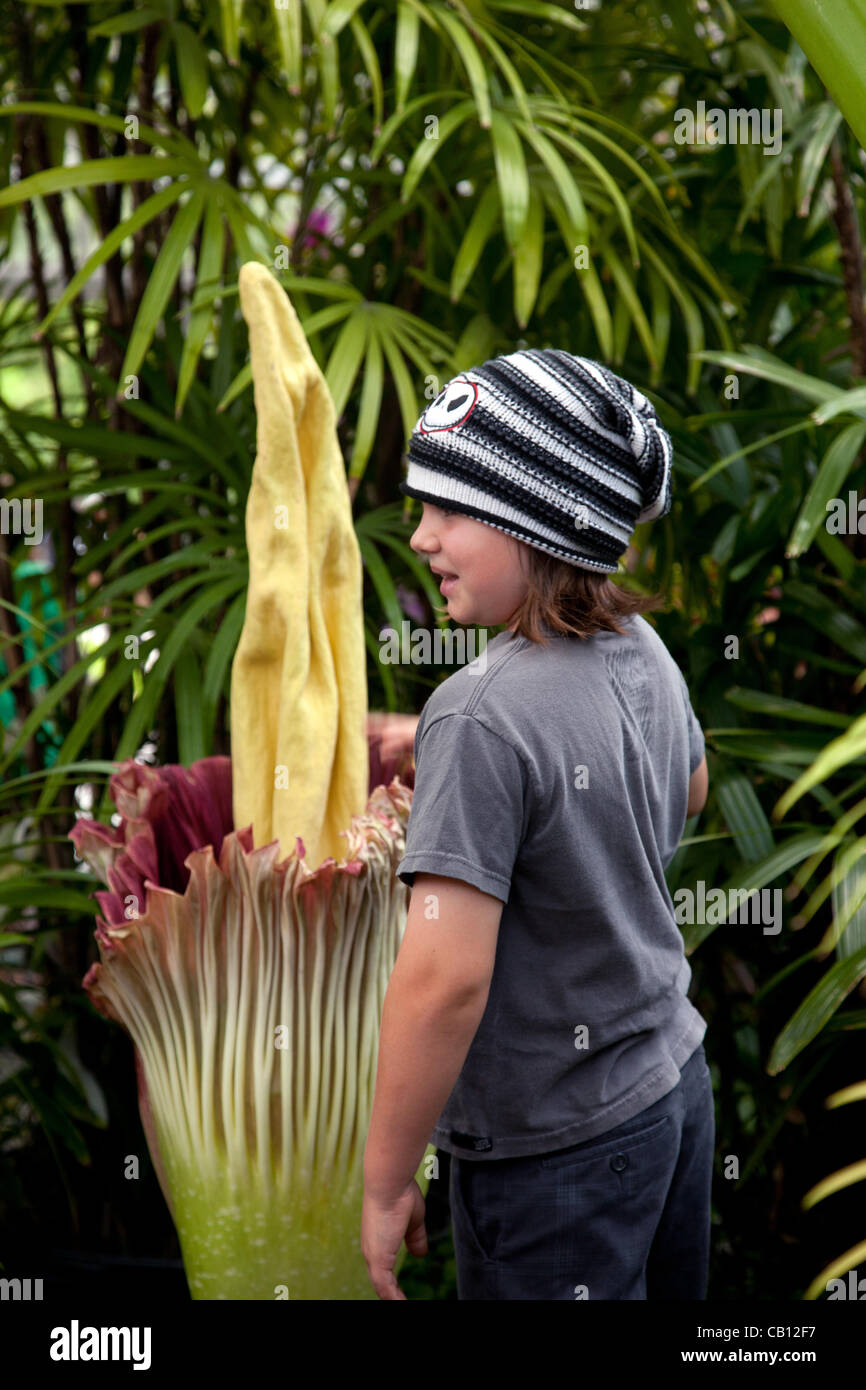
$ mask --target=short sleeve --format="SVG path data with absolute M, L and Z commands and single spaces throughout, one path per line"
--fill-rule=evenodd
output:
M 701 762 L 705 754 L 705 741 L 703 731 L 692 707 L 687 684 L 681 672 L 678 672 L 687 720 L 689 743 L 689 774 L 693 774 Z
M 419 728 L 415 748 L 415 782 L 404 856 L 395 870 L 400 880 L 411 885 L 418 871 L 459 879 L 507 903 L 512 873 L 522 838 L 527 779 L 524 763 L 511 745 L 472 715 L 446 714 Z

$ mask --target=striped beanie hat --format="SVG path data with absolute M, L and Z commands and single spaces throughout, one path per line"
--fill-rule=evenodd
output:
M 522 350 L 493 359 L 453 378 L 423 412 L 412 432 L 407 452 L 408 472 L 399 492 L 477 519 L 577 567 L 613 574 L 637 524 L 665 514 L 671 506 L 672 443 L 647 397 L 599 362 L 554 348 Z

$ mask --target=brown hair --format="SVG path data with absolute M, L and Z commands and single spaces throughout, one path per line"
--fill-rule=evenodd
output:
M 608 575 L 576 567 L 532 546 L 523 545 L 528 554 L 528 593 L 509 621 L 514 627 L 513 634 L 547 646 L 549 640 L 541 626 L 546 622 L 555 633 L 569 634 L 585 639 L 602 630 L 625 633 L 618 620 L 664 606 L 665 600 L 662 594 L 641 595 L 621 588 Z

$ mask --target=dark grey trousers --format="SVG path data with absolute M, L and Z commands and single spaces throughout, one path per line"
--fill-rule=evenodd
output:
M 472 1162 L 452 1156 L 449 1189 L 459 1300 L 704 1300 L 707 1288 L 715 1121 L 711 1079 L 702 1043 L 684 1065 L 678 1086 L 644 1111 L 599 1137 L 553 1152 L 521 1158 Z

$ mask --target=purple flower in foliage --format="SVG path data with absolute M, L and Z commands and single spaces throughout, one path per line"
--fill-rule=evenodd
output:
M 397 597 L 403 611 L 407 616 L 419 623 L 423 623 L 426 618 L 426 612 L 424 602 L 420 595 L 416 592 L 408 589 L 402 585 L 396 585 L 396 591 Z
M 304 223 L 303 230 L 304 234 L 301 240 L 302 249 L 315 249 L 320 243 L 329 239 L 329 235 L 334 225 L 334 220 L 332 215 L 328 210 L 320 208 L 314 208 L 308 215 Z M 294 242 L 299 228 L 299 223 L 296 219 L 290 230 L 290 237 Z

